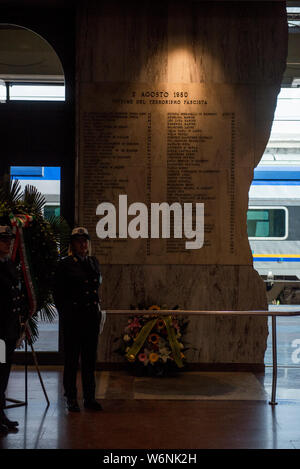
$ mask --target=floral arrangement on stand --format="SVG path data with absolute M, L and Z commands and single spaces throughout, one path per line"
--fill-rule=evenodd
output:
M 16 263 L 19 273 L 21 286 L 22 308 L 20 319 L 26 328 L 28 338 L 34 341 L 38 336 L 38 312 L 41 319 L 51 322 L 56 317 L 56 310 L 54 306 L 51 291 L 53 274 L 60 256 L 67 254 L 68 240 L 70 231 L 67 222 L 61 217 L 52 217 L 48 220 L 43 217 L 43 208 L 46 202 L 44 196 L 33 186 L 27 185 L 22 192 L 19 180 L 12 180 L 6 175 L 0 183 L 0 224 L 10 225 L 15 235 L 11 245 L 11 259 Z
M 167 310 L 172 308 L 162 307 L 155 305 L 148 306 L 139 303 L 138 307 L 130 306 L 134 310 L 146 310 L 154 312 L 150 314 L 135 315 L 129 318 L 123 334 L 121 338 L 121 344 L 117 351 L 131 363 L 136 374 L 146 374 L 152 376 L 163 376 L 171 372 L 177 371 L 183 368 L 185 364 L 185 352 L 187 348 L 184 343 L 184 336 L 189 320 L 177 317 L 175 315 L 159 314 L 159 310 Z M 171 310 L 178 310 L 178 305 Z

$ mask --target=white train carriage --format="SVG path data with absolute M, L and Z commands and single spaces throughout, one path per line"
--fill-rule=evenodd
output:
M 249 192 L 249 208 L 247 216 L 247 223 L 248 235 L 255 268 L 267 283 L 269 300 L 277 300 L 283 303 L 300 303 L 300 166 L 268 166 L 260 166 L 255 170 L 254 179 Z

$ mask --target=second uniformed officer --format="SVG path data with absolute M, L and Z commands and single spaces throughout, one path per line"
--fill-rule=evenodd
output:
M 10 430 L 14 429 L 18 426 L 18 422 L 9 420 L 4 412 L 5 404 L 5 393 L 9 378 L 12 360 L 17 341 L 20 335 L 21 296 L 20 290 L 19 277 L 15 266 L 9 257 L 11 240 L 16 236 L 12 232 L 10 227 L 6 225 L 1 225 L 0 228 L 0 339 L 5 343 L 5 357 L 0 357 L 0 434 L 5 433 Z
M 70 242 L 70 255 L 60 261 L 55 275 L 54 292 L 54 300 L 62 321 L 64 348 L 64 370 L 63 383 L 69 411 L 80 411 L 77 399 L 76 377 L 80 355 L 81 361 L 82 388 L 85 408 L 95 410 L 102 410 L 101 406 L 95 399 L 95 370 L 99 329 L 101 316 L 98 292 L 101 281 L 100 267 L 96 257 L 88 255 L 90 238 L 86 228 L 79 227 L 73 229 Z

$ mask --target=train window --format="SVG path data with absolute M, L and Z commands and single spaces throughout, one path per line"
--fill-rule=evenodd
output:
M 47 219 L 49 219 L 54 216 L 60 216 L 60 206 L 58 205 L 50 205 L 46 204 L 44 207 L 44 217 Z
M 248 237 L 251 239 L 265 239 L 267 240 L 286 239 L 288 232 L 288 213 L 286 207 L 260 207 L 249 207 L 247 214 L 247 227 Z

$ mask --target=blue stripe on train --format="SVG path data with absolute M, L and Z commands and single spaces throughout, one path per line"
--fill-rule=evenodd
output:
M 269 257 L 253 257 L 253 261 L 260 262 L 258 261 L 262 261 L 279 262 L 277 261 L 286 262 L 300 262 L 300 258 L 295 258 Z
M 60 180 L 61 174 L 61 167 L 42 167 L 34 166 L 36 167 L 28 166 L 12 166 L 10 169 L 11 173 L 11 177 L 14 179 L 24 180 L 28 179 L 33 180 L 31 179 L 38 180 Z
M 300 180 L 300 166 L 275 166 L 271 165 L 265 166 L 261 166 L 254 169 L 254 181 L 291 181 Z
M 252 183 L 252 185 L 276 186 L 277 185 L 282 186 L 280 185 L 287 186 L 300 186 L 300 180 L 276 180 L 278 181 L 272 180 L 253 180 Z

